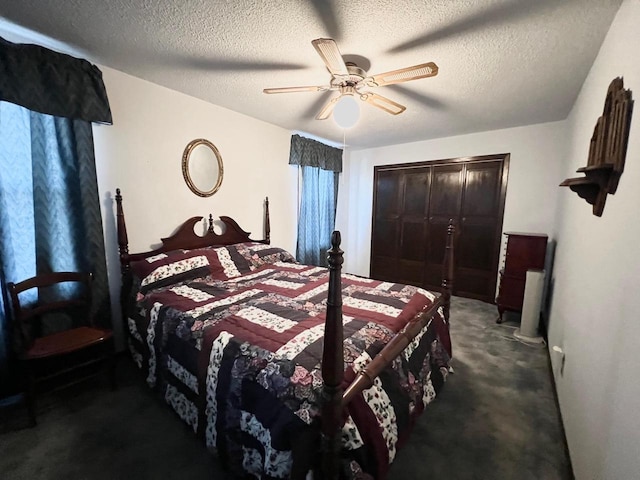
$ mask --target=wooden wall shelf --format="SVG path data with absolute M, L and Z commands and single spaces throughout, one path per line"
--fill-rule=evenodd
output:
M 600 185 L 585 177 L 580 177 L 578 178 L 569 178 L 563 181 L 559 186 L 567 186 L 590 204 L 594 206 L 601 191 Z
M 624 168 L 633 104 L 630 90 L 624 90 L 623 79 L 619 77 L 613 80 L 608 89 L 603 114 L 598 118 L 590 144 L 588 162 L 586 166 L 578 169 L 576 173 L 582 173 L 584 176 L 565 179 L 560 185 L 568 187 L 593 206 L 593 214 L 600 217 L 603 212 L 607 195 L 615 193 Z

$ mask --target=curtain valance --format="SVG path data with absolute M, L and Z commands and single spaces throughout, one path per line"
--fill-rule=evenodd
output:
M 334 147 L 331 147 L 315 140 L 302 137 L 296 134 L 291 137 L 291 144 L 289 164 L 296 165 L 317 167 L 325 170 L 337 172 L 342 172 L 342 150 Z
M 37 45 L 27 44 L 15 44 L 0 37 L 0 101 L 10 102 L 34 111 L 55 116 L 111 124 L 112 118 L 105 87 L 102 78 L 102 73 L 96 66 L 85 60 L 59 53 Z

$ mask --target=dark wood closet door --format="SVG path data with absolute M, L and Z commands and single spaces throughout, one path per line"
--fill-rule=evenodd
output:
M 402 193 L 400 205 L 401 209 L 398 213 L 400 232 L 398 261 L 394 267 L 397 272 L 397 283 L 420 284 L 423 276 L 425 253 L 425 237 L 427 233 L 425 226 L 426 207 L 428 203 L 428 196 L 430 181 L 429 169 L 421 169 L 412 169 L 403 173 L 401 182 L 402 186 Z
M 380 171 L 376 183 L 376 193 L 374 203 L 374 208 L 372 236 L 372 258 L 377 259 L 371 265 L 371 277 L 395 281 L 395 271 L 394 266 L 397 261 L 399 249 L 398 245 L 400 238 L 400 196 L 402 185 L 402 172 L 397 170 Z
M 450 219 L 454 220 L 457 226 L 461 202 L 464 170 L 464 164 L 453 164 L 435 165 L 431 167 L 433 178 L 432 188 L 429 193 L 430 203 L 427 220 L 427 236 L 429 240 L 427 254 L 427 261 L 423 267 L 425 273 L 421 286 L 431 289 L 439 289 L 442 279 L 443 262 L 448 224 Z
M 372 228 L 371 278 L 411 284 L 437 290 L 441 281 L 446 232 L 449 219 L 453 219 L 457 226 L 454 294 L 494 302 L 508 164 L 508 154 L 462 159 L 375 167 L 374 192 L 374 206 Z
M 372 262 L 372 270 L 378 278 L 383 278 L 391 281 L 412 284 L 422 284 L 425 256 L 424 239 L 427 232 L 425 222 L 430 180 L 429 168 L 415 168 L 404 171 L 398 170 L 383 171 L 378 177 L 376 200 L 374 206 L 375 213 L 372 241 L 372 257 L 376 258 L 375 266 Z
M 464 193 L 460 215 L 460 235 L 457 246 L 456 290 L 458 295 L 490 301 L 494 300 L 495 294 L 503 212 L 503 204 L 504 200 L 501 196 L 503 166 L 501 161 L 489 161 L 485 162 L 470 162 L 466 166 Z

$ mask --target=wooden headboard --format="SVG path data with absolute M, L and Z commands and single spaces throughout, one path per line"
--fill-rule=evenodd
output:
M 123 319 L 126 323 L 127 310 L 127 297 L 131 288 L 132 279 L 130 263 L 135 261 L 166 252 L 179 249 L 193 249 L 214 246 L 221 246 L 247 242 L 256 242 L 270 244 L 270 230 L 269 199 L 265 198 L 264 209 L 264 239 L 258 240 L 250 238 L 251 233 L 243 230 L 236 221 L 227 216 L 220 216 L 219 220 L 224 224 L 224 230 L 219 234 L 214 231 L 214 221 L 213 216 L 209 214 L 207 230 L 203 236 L 197 235 L 194 230 L 195 225 L 203 220 L 203 216 L 194 216 L 183 222 L 171 236 L 161 239 L 162 245 L 155 249 L 144 252 L 134 253 L 129 253 L 128 238 L 125 217 L 123 208 L 121 190 L 116 188 L 116 209 L 117 231 L 122 280 L 121 295 L 121 304 Z
M 203 236 L 197 235 L 194 230 L 195 225 L 203 220 L 203 216 L 194 216 L 185 221 L 170 237 L 161 238 L 162 246 L 146 252 L 134 253 L 129 253 L 126 225 L 120 189 L 116 189 L 117 233 L 121 265 L 172 250 L 183 249 L 193 249 L 211 246 L 220 246 L 246 242 L 270 243 L 270 232 L 269 199 L 265 198 L 264 222 L 265 238 L 260 240 L 250 238 L 251 232 L 244 231 L 235 220 L 227 216 L 219 216 L 220 221 L 224 224 L 224 230 L 219 234 L 214 231 L 214 222 L 213 215 L 209 215 L 207 230 Z

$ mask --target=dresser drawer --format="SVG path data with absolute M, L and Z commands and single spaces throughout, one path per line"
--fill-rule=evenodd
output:
M 542 236 L 509 235 L 507 243 L 504 272 L 508 274 L 526 276 L 527 269 L 544 269 L 544 265 L 547 243 L 547 236 Z
M 512 276 L 505 274 L 501 276 L 498 296 L 496 300 L 496 303 L 505 310 L 511 310 L 520 311 L 522 308 L 525 287 L 526 277 Z

